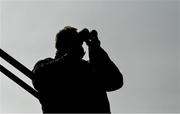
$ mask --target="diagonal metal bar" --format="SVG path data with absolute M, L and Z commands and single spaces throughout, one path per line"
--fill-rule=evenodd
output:
M 0 48 L 0 57 L 1 57 L 9 63 L 20 71 L 24 74 L 29 78 L 32 79 L 33 75 L 33 74 L 29 69 L 19 62 L 4 51 Z
M 0 71 L 6 75 L 8 77 L 15 82 L 20 86 L 27 91 L 32 95 L 38 99 L 39 98 L 38 94 L 39 93 L 23 81 L 8 70 L 0 64 Z

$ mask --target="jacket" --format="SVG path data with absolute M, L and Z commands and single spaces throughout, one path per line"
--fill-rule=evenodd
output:
M 38 61 L 34 67 L 33 72 L 35 75 L 33 78 L 33 84 L 35 88 L 38 92 L 40 96 L 39 100 L 42 106 L 43 113 L 54 113 L 52 112 L 61 113 L 110 113 L 110 106 L 106 91 L 107 92 L 113 91 L 122 87 L 123 83 L 123 78 L 121 73 L 114 63 L 110 59 L 107 53 L 100 47 L 96 48 L 97 49 L 89 48 L 89 62 L 82 59 L 74 60 L 69 57 L 64 55 L 64 56 L 52 58 L 47 58 L 43 60 Z

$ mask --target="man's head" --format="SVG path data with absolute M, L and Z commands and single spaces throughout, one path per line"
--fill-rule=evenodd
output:
M 84 50 L 82 46 L 82 41 L 81 43 L 79 36 L 78 38 L 78 33 L 76 28 L 68 26 L 65 27 L 57 33 L 56 37 L 56 41 L 55 46 L 59 53 L 60 51 L 61 55 L 63 55 L 67 53 L 68 54 L 73 54 L 73 56 L 82 58 L 84 55 Z

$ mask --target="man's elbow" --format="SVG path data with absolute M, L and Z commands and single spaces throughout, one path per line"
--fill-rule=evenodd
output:
M 114 87 L 109 88 L 107 91 L 108 92 L 114 91 L 119 89 L 122 88 L 123 84 L 123 82 L 120 82 L 116 84 L 115 83 Z
M 122 80 L 119 85 L 119 88 L 118 89 L 122 88 L 122 87 L 124 84 L 123 80 Z
M 117 87 L 118 88 L 114 90 L 120 89 L 123 85 L 124 84 L 123 77 L 122 73 L 121 73 L 119 70 L 117 74 L 116 72 L 116 77 L 114 81 L 114 83 L 118 84 L 116 85 Z
M 122 88 L 122 87 L 124 84 L 123 78 L 122 74 L 117 76 L 119 77 L 118 78 L 114 80 L 111 84 L 109 88 L 107 88 L 107 92 L 109 92 L 117 90 L 121 88 Z

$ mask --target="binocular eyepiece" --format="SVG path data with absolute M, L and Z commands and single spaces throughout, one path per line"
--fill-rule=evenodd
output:
M 82 43 L 85 41 L 85 42 L 92 39 L 92 38 L 97 37 L 97 31 L 96 30 L 92 30 L 90 33 L 89 30 L 86 28 L 82 30 L 78 33 L 78 36 Z

